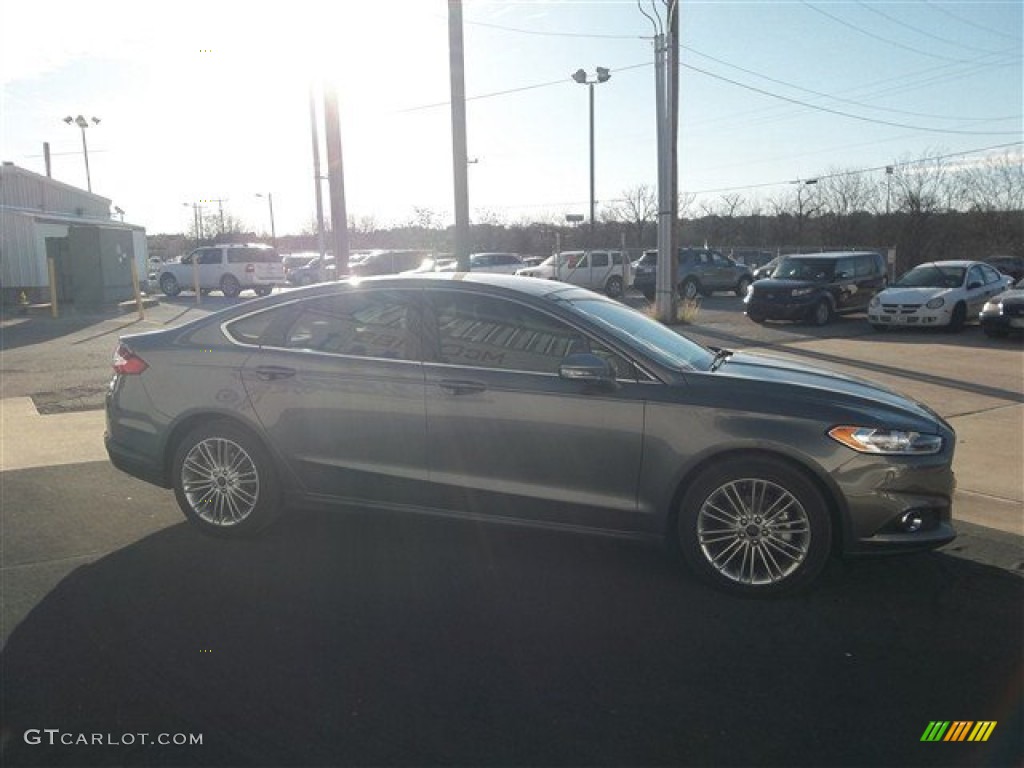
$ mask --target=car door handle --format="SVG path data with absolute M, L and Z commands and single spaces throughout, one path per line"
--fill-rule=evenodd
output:
M 437 383 L 440 388 L 451 394 L 456 395 L 472 394 L 484 391 L 487 387 L 479 382 L 463 380 L 442 380 Z
M 295 376 L 296 370 L 292 368 L 277 366 L 260 366 L 254 369 L 255 375 L 262 380 L 267 381 L 288 378 Z

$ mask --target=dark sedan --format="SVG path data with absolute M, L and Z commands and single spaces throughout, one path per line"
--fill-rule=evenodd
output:
M 979 322 L 985 334 L 990 337 L 1004 337 L 1015 331 L 1019 333 L 1024 332 L 1024 279 L 1020 279 L 1012 288 L 993 297 L 984 305 L 979 315 Z
M 222 535 L 255 534 L 291 506 L 330 503 L 667 541 L 705 579 L 724 589 L 760 595 L 788 591 L 813 581 L 831 555 L 934 548 L 955 538 L 951 522 L 953 430 L 929 408 L 871 383 L 765 356 L 705 348 L 620 303 L 572 285 L 507 276 L 469 273 L 451 276 L 421 274 L 318 285 L 229 308 L 180 327 L 122 338 L 116 350 L 107 403 L 106 449 L 117 468 L 173 491 L 187 519 L 205 532 Z

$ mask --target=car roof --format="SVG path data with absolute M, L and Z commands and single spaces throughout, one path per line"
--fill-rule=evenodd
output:
M 881 255 L 876 251 L 833 251 L 829 252 L 783 254 L 781 258 L 806 260 L 817 259 L 817 260 L 824 259 L 830 260 L 850 257 L 855 256 L 872 255 L 870 256 Z
M 948 267 L 968 267 L 985 263 L 972 260 L 943 260 L 941 261 L 934 261 L 924 262 L 915 266 L 914 268 L 925 266 Z

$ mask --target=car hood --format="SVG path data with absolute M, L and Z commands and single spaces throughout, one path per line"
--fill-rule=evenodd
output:
M 833 397 L 840 395 L 902 411 L 913 418 L 945 424 L 939 415 L 927 406 L 876 383 L 857 377 L 787 359 L 755 353 L 736 352 L 726 360 L 716 375 L 774 383 L 790 388 L 799 387 Z
M 769 277 L 759 280 L 755 283 L 756 289 L 764 291 L 765 290 L 787 291 L 796 288 L 812 286 L 824 286 L 828 284 L 826 281 L 818 281 L 798 279 L 780 278 L 773 278 Z
M 1024 301 L 1024 289 L 1012 289 L 1003 292 L 992 298 L 990 301 L 1004 301 L 1011 300 L 1015 302 Z
M 911 304 L 921 304 L 935 298 L 945 297 L 958 290 L 954 288 L 936 287 L 902 287 L 894 286 L 881 291 L 877 296 L 880 301 L 886 303 Z

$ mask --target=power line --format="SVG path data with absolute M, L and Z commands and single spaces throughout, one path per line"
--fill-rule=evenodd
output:
M 949 17 L 959 22 L 973 27 L 979 30 L 1015 41 L 1019 46 L 1021 39 L 1019 35 L 1008 34 L 996 29 L 983 25 L 977 23 L 972 20 L 959 16 L 946 8 L 941 4 L 935 3 L 930 0 L 924 0 L 925 4 L 943 13 Z
M 933 58 L 960 63 L 970 63 L 963 60 L 940 55 L 912 47 L 884 37 L 864 29 L 842 19 L 817 7 L 806 0 L 801 0 L 801 4 L 814 11 L 830 19 L 859 33 L 872 38 L 901 49 L 921 55 Z
M 856 0 L 857 4 L 867 10 L 878 15 L 892 23 L 910 30 L 916 33 L 940 42 L 960 47 L 966 50 L 982 53 L 1002 53 L 1006 51 L 995 52 L 988 49 L 983 49 L 972 47 L 958 41 L 936 35 L 916 27 L 886 13 L 873 6 L 860 0 Z
M 822 106 L 812 104 L 800 100 L 774 93 L 721 76 L 691 65 L 680 62 L 680 66 L 710 77 L 753 92 L 810 109 L 840 116 L 864 122 L 924 132 L 963 135 L 1019 135 L 1020 131 L 973 131 L 924 127 L 866 117 Z

